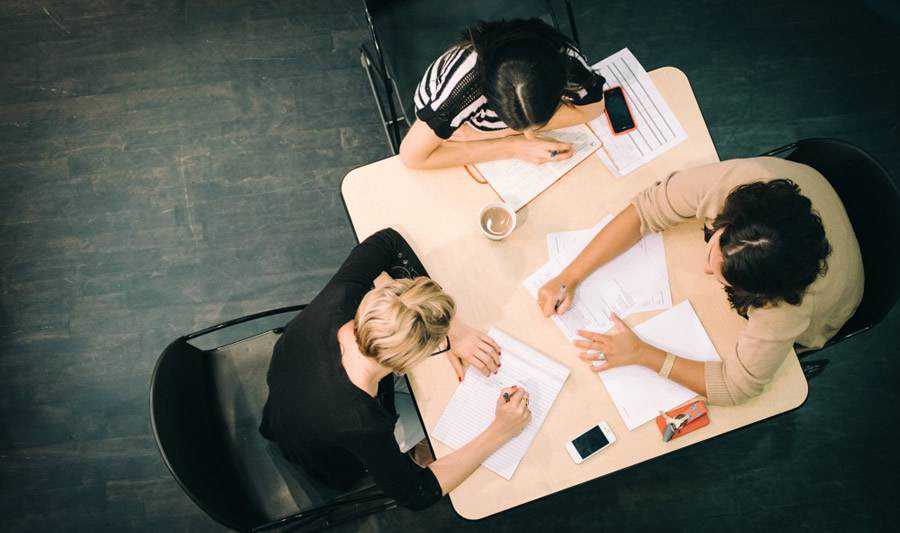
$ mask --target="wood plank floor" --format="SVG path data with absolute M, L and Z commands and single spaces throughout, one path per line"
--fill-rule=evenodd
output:
M 0 3 L 0 512 L 3 531 L 198 531 L 219 529 L 181 491 L 162 464 L 149 431 L 147 394 L 150 372 L 161 349 L 177 335 L 258 310 L 307 301 L 319 290 L 355 242 L 339 197 L 339 181 L 352 168 L 389 155 L 356 48 L 367 36 L 359 1 L 155 0 L 8 0 Z M 458 518 L 447 500 L 419 513 L 400 509 L 338 527 L 347 531 L 483 531 L 636 529 L 745 530 L 874 530 L 890 528 L 899 517 L 896 501 L 900 310 L 896 308 L 881 327 L 830 350 L 831 367 L 812 383 L 808 402 L 797 411 L 476 523 Z M 688 74 L 721 158 L 753 155 L 803 137 L 838 137 L 866 148 L 900 178 L 900 13 L 893 2 L 771 1 L 742 3 L 707 0 L 699 2 L 576 2 L 584 51 L 595 60 L 628 45 L 647 68 L 676 65 Z

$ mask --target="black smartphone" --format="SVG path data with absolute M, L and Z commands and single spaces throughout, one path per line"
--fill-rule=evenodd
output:
M 605 109 L 606 115 L 611 128 L 612 132 L 617 135 L 626 133 L 636 128 L 634 119 L 624 93 L 621 87 L 614 87 L 604 91 Z

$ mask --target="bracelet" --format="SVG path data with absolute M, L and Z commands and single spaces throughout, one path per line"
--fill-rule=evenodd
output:
M 659 372 L 659 375 L 665 378 L 668 378 L 676 359 L 676 356 L 668 352 Z

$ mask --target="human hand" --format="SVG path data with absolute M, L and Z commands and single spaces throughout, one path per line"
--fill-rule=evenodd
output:
M 578 334 L 586 339 L 574 341 L 575 346 L 586 350 L 578 355 L 583 360 L 591 363 L 591 370 L 598 373 L 612 368 L 630 365 L 643 364 L 643 355 L 649 346 L 640 339 L 627 324 L 616 315 L 612 313 L 611 318 L 615 325 L 609 334 L 601 334 L 579 329 Z M 588 353 L 588 350 L 592 351 L 597 353 Z
M 538 305 L 545 317 L 555 314 L 563 315 L 571 306 L 573 301 L 577 282 L 563 280 L 561 276 L 557 276 L 544 284 L 538 291 Z M 562 291 L 563 297 L 557 307 L 557 302 Z
M 392 282 L 393 280 L 390 275 L 385 272 L 381 272 L 375 279 L 373 282 L 374 288 L 380 288 L 385 286 Z
M 531 412 L 528 406 L 528 394 L 526 390 L 520 387 L 515 386 L 502 389 L 497 402 L 495 413 L 495 418 L 490 427 L 500 435 L 504 440 L 508 440 L 519 434 L 528 424 L 531 418 Z
M 492 338 L 485 334 L 460 322 L 455 321 L 451 326 L 450 334 L 451 340 L 451 350 L 447 355 L 461 381 L 464 375 L 464 362 L 470 364 L 487 376 L 496 372 L 500 366 L 500 347 Z
M 548 139 L 538 138 L 530 139 L 524 136 L 509 137 L 513 145 L 513 157 L 525 161 L 535 164 L 540 164 L 552 161 L 564 160 L 570 158 L 574 153 L 571 144 L 556 141 L 552 139 Z

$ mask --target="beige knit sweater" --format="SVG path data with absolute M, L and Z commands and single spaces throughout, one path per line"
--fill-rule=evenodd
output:
M 712 404 L 729 405 L 740 403 L 759 394 L 777 371 L 795 343 L 811 348 L 820 348 L 852 316 L 862 297 L 864 281 L 863 267 L 858 243 L 842 203 L 832 187 L 822 175 L 810 167 L 778 158 L 762 157 L 727 161 L 676 172 L 645 190 L 632 200 L 640 215 L 642 233 L 659 232 L 695 216 L 709 225 L 720 212 L 729 193 L 738 185 L 787 177 L 795 182 L 821 217 L 832 252 L 828 259 L 828 271 L 808 288 L 801 304 L 796 306 L 784 303 L 771 307 L 749 310 L 747 326 L 739 335 L 734 349 L 721 354 L 722 361 L 705 363 L 705 378 L 708 399 Z

